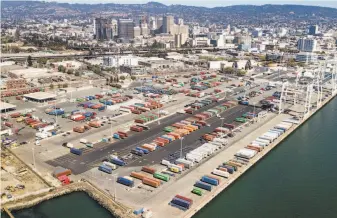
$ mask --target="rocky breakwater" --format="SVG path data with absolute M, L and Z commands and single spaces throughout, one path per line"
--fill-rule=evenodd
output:
M 50 199 L 68 194 L 74 192 L 82 192 L 80 191 L 86 192 L 89 196 L 95 200 L 102 206 L 111 212 L 115 217 L 120 218 L 130 218 L 134 217 L 131 209 L 120 203 L 115 201 L 108 195 L 89 182 L 87 181 L 82 181 L 74 183 L 69 185 L 56 188 L 52 188 L 46 189 L 42 192 L 36 192 L 26 196 L 2 203 L 1 208 L 7 207 L 6 208 L 11 211 L 14 210 L 19 210 L 31 207 L 36 205 L 44 201 L 50 200 Z

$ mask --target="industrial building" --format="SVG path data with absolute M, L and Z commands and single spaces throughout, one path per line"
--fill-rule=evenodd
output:
M 103 66 L 110 67 L 127 66 L 137 66 L 138 64 L 138 57 L 130 55 L 126 56 L 109 56 L 103 57 Z
M 16 109 L 16 105 L 11 104 L 4 102 L 1 101 L 0 103 L 0 107 L 1 113 L 6 113 L 4 112 L 12 111 Z
M 157 59 L 159 60 L 145 60 L 139 61 L 139 64 L 144 66 L 146 67 L 159 69 L 157 68 L 166 68 L 183 67 L 184 65 L 183 63 L 179 61 L 175 61 L 162 59 Z
M 43 92 L 34 92 L 36 93 L 32 93 L 23 95 L 23 97 L 30 101 L 41 103 L 52 101 L 56 100 L 56 95 L 54 94 Z

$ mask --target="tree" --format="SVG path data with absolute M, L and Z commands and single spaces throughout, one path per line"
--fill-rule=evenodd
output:
M 65 71 L 64 70 L 64 66 L 63 65 L 59 65 L 58 67 L 58 71 L 61 72 Z
M 63 83 L 63 88 L 67 88 L 68 86 L 68 84 L 66 82 L 64 85 Z
M 245 66 L 245 70 L 249 70 L 252 69 L 251 63 L 250 59 L 248 60 L 247 61 Z
M 223 69 L 223 72 L 227 74 L 233 74 L 234 73 L 234 69 L 231 67 L 227 67 Z
M 126 79 L 125 76 L 120 76 L 121 81 L 122 80 L 125 80 Z
M 246 75 L 247 72 L 244 70 L 241 69 L 237 71 L 237 75 L 239 76 L 243 76 Z
M 67 72 L 67 74 L 73 74 L 74 73 L 74 69 L 68 69 Z
M 40 58 L 36 61 L 40 64 L 45 65 L 47 63 L 48 59 L 44 57 Z
M 233 62 L 232 68 L 237 69 L 238 69 L 238 64 L 236 60 L 235 62 Z
M 52 89 L 54 89 L 54 85 L 52 84 L 50 84 L 49 88 Z
M 32 64 L 32 57 L 29 55 L 27 59 L 27 64 L 28 66 L 32 66 L 33 62 Z
M 131 80 L 136 80 L 136 77 L 135 76 L 131 76 Z
M 111 75 L 110 77 L 110 83 L 114 82 L 113 81 L 113 77 Z M 109 80 L 108 77 L 107 80 Z
M 110 84 L 109 83 L 109 78 L 106 78 L 106 85 Z M 111 83 L 111 82 L 110 81 L 110 83 Z
M 78 71 L 76 71 L 75 74 L 75 76 L 80 76 L 80 72 Z
M 60 84 L 58 84 L 58 88 L 61 88 L 63 86 Z

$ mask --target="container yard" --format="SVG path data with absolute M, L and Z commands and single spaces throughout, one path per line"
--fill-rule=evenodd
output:
M 176 217 L 190 217 L 217 194 L 226 187 L 300 125 L 299 117 L 285 113 L 278 114 L 279 101 L 283 96 L 278 92 L 281 87 L 267 88 L 266 82 L 256 82 L 253 87 L 247 86 L 241 81 L 231 82 L 236 86 L 228 91 L 229 82 L 221 82 L 217 74 L 206 74 L 181 79 L 165 78 L 164 86 L 143 85 L 131 91 L 96 91 L 85 94 L 77 94 L 73 101 L 57 102 L 30 112 L 13 112 L 8 115 L 5 126 L 16 129 L 19 144 L 31 132 L 35 133 L 28 142 L 15 149 L 16 154 L 28 162 L 32 162 L 32 145 L 34 145 L 36 164 L 43 175 L 50 174 L 52 169 L 59 169 L 62 184 L 84 178 L 110 193 L 117 194 L 119 201 L 135 209 L 136 214 L 145 213 L 138 208 L 151 208 L 154 217 L 161 217 L 163 213 Z M 293 107 L 288 101 L 283 108 Z M 246 95 L 238 88 L 243 88 Z M 63 173 L 68 178 L 63 178 Z M 66 175 L 69 169 L 70 174 Z

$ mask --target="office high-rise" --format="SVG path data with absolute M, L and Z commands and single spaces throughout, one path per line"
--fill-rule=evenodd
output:
M 314 35 L 318 33 L 318 25 L 313 25 L 309 27 L 309 32 L 308 30 L 309 33 L 307 34 L 312 35 Z
M 174 23 L 174 17 L 172 16 L 164 16 L 163 19 L 163 33 L 171 33 Z
M 118 22 L 118 36 L 119 38 L 130 39 L 134 38 L 134 23 L 132 19 L 119 19 Z
M 311 52 L 316 51 L 317 41 L 314 39 L 305 39 L 303 38 L 298 40 L 297 47 L 299 51 L 307 52 Z
M 109 40 L 113 39 L 112 26 L 111 20 L 110 19 L 100 18 L 96 18 L 95 21 L 95 39 L 103 41 L 104 40 Z

